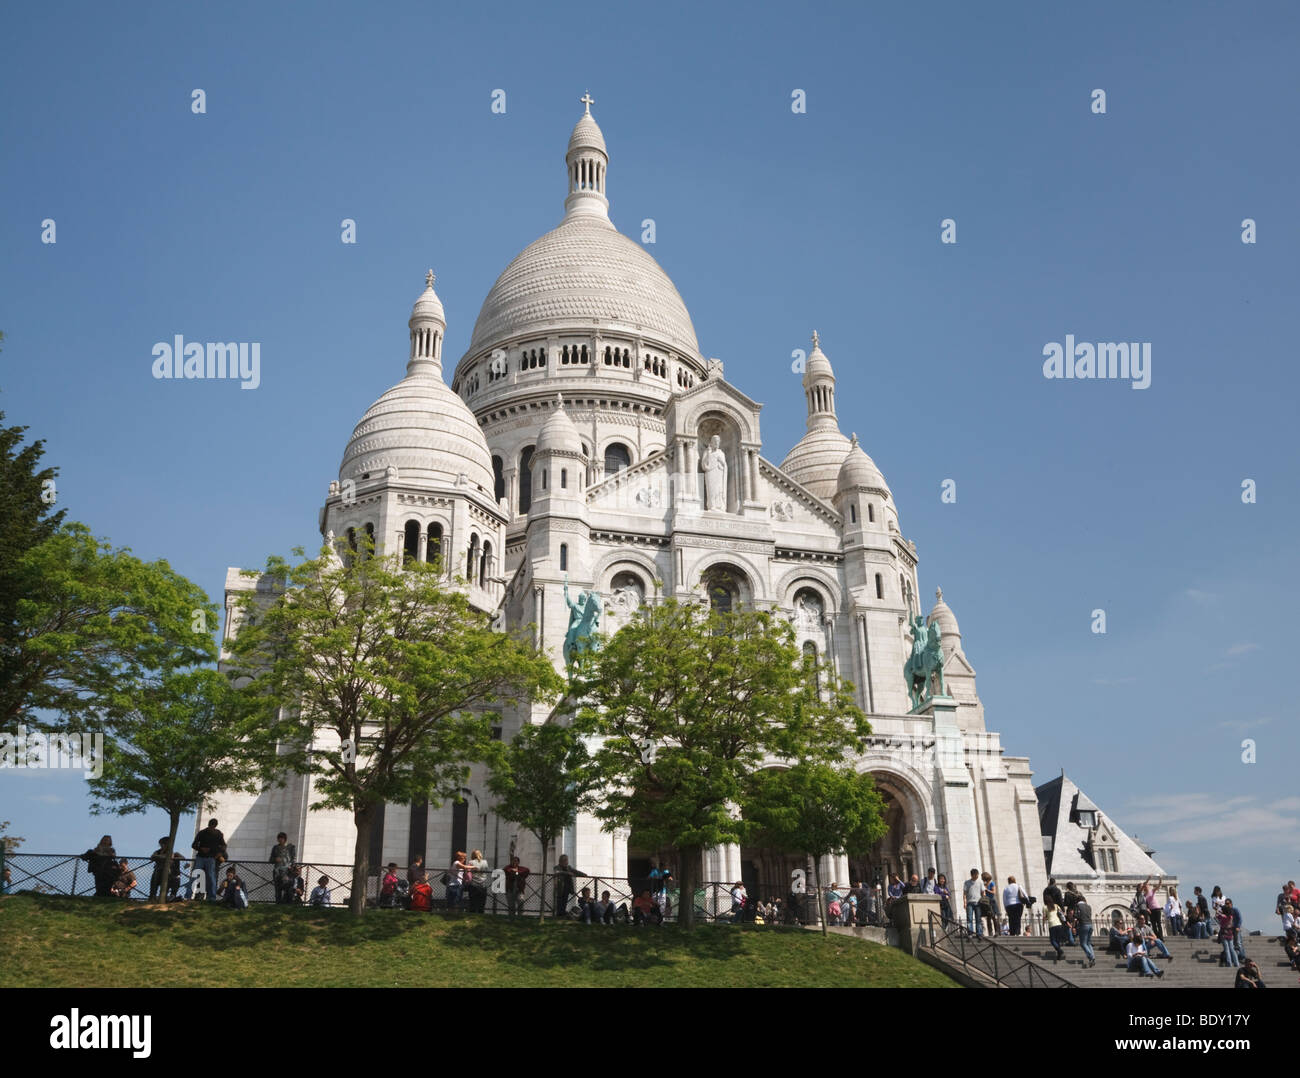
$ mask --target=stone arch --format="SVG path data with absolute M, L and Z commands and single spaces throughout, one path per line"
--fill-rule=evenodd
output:
M 652 558 L 638 551 L 632 550 L 614 550 L 604 555 L 596 564 L 594 568 L 593 578 L 601 588 L 603 592 L 607 591 L 613 576 L 621 569 L 639 570 L 644 573 L 652 594 L 654 590 L 654 581 L 662 577 L 661 571 Z
M 767 601 L 769 597 L 762 589 L 763 573 L 744 554 L 734 551 L 720 551 L 700 559 L 691 569 L 692 589 L 697 588 L 708 571 L 723 566 L 730 566 L 742 576 L 740 602 L 750 604 Z
M 827 604 L 827 613 L 835 613 L 841 609 L 841 590 L 839 584 L 831 574 L 819 568 L 801 566 L 785 573 L 773 589 L 773 594 L 777 596 L 783 608 L 792 608 L 794 597 L 800 587 L 807 586 L 819 591 Z
M 727 461 L 725 500 L 725 512 L 734 514 L 739 512 L 744 498 L 744 428 L 730 409 L 706 407 L 695 416 L 694 432 L 693 436 L 697 444 L 697 457 L 702 463 L 712 438 L 716 436 Z M 703 505 L 705 496 L 705 478 L 702 471 L 697 480 L 700 485 L 700 494 Z
M 869 751 L 853 763 L 856 771 L 871 774 L 886 804 L 887 833 L 867 856 L 850 859 L 850 874 L 867 882 L 888 885 L 888 874 L 896 872 L 905 879 L 912 871 L 923 877 L 930 866 L 948 873 L 950 889 L 954 883 L 951 872 L 945 866 L 932 864 L 934 855 L 928 844 L 936 829 L 934 825 L 934 807 L 928 793 L 932 784 L 913 764 L 890 757 L 877 749 Z
M 727 418 L 734 425 L 740 440 L 749 443 L 756 443 L 760 441 L 753 417 L 728 401 L 716 398 L 702 399 L 685 415 L 682 430 L 699 437 L 701 424 L 711 412 L 716 412 Z

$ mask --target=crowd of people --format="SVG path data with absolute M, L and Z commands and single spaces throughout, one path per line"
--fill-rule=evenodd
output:
M 1174 961 L 1164 941 L 1167 934 L 1220 943 L 1220 966 L 1237 968 L 1237 987 L 1264 987 L 1257 964 L 1246 955 L 1241 911 L 1216 885 L 1207 897 L 1199 885 L 1184 903 L 1172 885 L 1160 895 L 1163 879 L 1140 883 L 1129 906 L 1130 925 L 1117 910 L 1107 931 L 1107 951 L 1125 958 L 1131 971 L 1157 978 L 1165 974 L 1155 960 Z M 591 887 L 577 888 L 575 880 L 589 877 L 561 855 L 553 871 L 553 900 L 548 910 L 588 924 L 661 924 L 671 917 L 678 892 L 671 868 L 652 861 L 646 878 L 633 887 L 631 901 L 620 901 L 604 889 L 597 898 Z M 241 910 L 249 905 L 249 890 L 235 866 L 226 867 L 220 881 L 217 874 L 227 858 L 227 844 L 215 818 L 192 841 L 193 858 L 187 863 L 176 850 L 168 860 L 168 837 L 161 838 L 153 855 L 148 900 L 176 901 L 182 894 L 182 876 L 190 870 L 183 894 Z M 909 893 L 937 895 L 943 921 L 957 922 L 954 894 L 945 875 L 930 868 L 925 877 L 890 875 L 887 886 L 856 882 L 846 889 L 834 882 L 824 889 L 822 905 L 828 925 L 861 926 L 888 923 L 894 905 Z M 1035 899 L 1011 875 L 1000 889 L 990 873 L 973 868 L 960 890 L 965 929 L 974 937 L 1032 934 Z M 1066 945 L 1079 945 L 1088 968 L 1095 966 L 1093 909 L 1072 880 L 1061 888 L 1054 877 L 1043 890 L 1041 922 L 1058 962 Z M 438 881 L 444 887 L 443 909 L 482 913 L 486 908 L 492 872 L 481 850 L 457 851 Z M 331 906 L 330 878 L 322 874 L 310 893 L 295 848 L 282 831 L 268 856 L 276 904 Z M 794 888 L 784 897 L 750 897 L 742 880 L 729 887 L 730 922 L 769 925 L 808 923 L 820 916 Z M 422 858 L 417 856 L 403 877 L 396 862 L 390 862 L 379 877 L 378 906 L 431 912 L 435 893 Z M 140 884 L 126 859 L 118 857 L 111 836 L 105 835 L 81 856 L 94 880 L 96 897 L 129 898 Z M 1300 973 L 1300 888 L 1288 880 L 1277 897 L 1278 938 L 1291 971 Z M 513 855 L 503 870 L 506 913 L 515 917 L 525 912 L 531 870 Z

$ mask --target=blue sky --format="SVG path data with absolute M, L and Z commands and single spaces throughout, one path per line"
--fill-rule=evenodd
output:
M 587 7 L 399 5 L 226 6 L 220 11 L 55 3 L 6 7 L 0 27 L 8 52 L 0 74 L 0 407 L 45 440 L 68 514 L 146 558 L 165 557 L 219 601 L 226 568 L 317 541 L 316 515 L 352 427 L 370 402 L 404 374 L 409 309 L 432 265 L 448 317 L 447 358 L 459 357 L 495 275 L 562 214 L 565 142 L 588 90 L 609 146 L 611 217 L 626 235 L 655 219 L 654 254 L 682 292 L 705 354 L 723 359 L 728 378 L 764 405 L 765 456 L 778 462 L 802 433 L 805 409 L 790 357 L 816 327 L 836 371 L 839 417 L 884 471 L 918 552 L 926 605 L 938 584 L 957 615 L 992 729 L 1046 781 L 1062 768 L 1189 887 L 1219 883 L 1244 902 L 1250 927 L 1269 927 L 1276 884 L 1300 874 L 1294 760 L 1296 704 L 1280 627 L 1295 607 L 1297 207 L 1298 14 L 1289 4 L 892 5 Z M 34 851 L 83 849 L 105 829 L 142 854 L 161 830 L 156 818 L 87 822 L 80 780 L 50 775 L 0 775 L 0 812 Z M 261 342 L 261 385 L 153 380 L 151 347 L 179 333 L 188 339 Z M 1044 345 L 1076 340 L 1151 342 L 1152 385 L 1043 378 Z M 357 244 L 340 243 L 341 219 L 357 221 Z M 939 242 L 942 219 L 956 220 L 956 245 Z M 1258 243 L 1242 244 L 1242 219 L 1256 221 Z M 191 113 L 193 89 L 205 90 L 207 114 Z M 1257 763 L 1242 763 L 1242 739 L 1255 739 Z M 1242 504 L 1242 480 L 1256 481 L 1257 503 Z M 1092 633 L 1092 610 L 1106 610 L 1107 633 Z M 956 480 L 957 502 L 940 502 L 943 480 Z M 44 219 L 56 221 L 56 244 L 40 242 Z M 793 90 L 806 91 L 807 113 L 791 112 Z M 491 112 L 493 90 L 506 90 L 506 113 Z M 1106 91 L 1106 114 L 1090 109 L 1095 88 Z

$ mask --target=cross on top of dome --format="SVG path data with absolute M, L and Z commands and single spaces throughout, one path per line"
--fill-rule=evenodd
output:
M 578 100 L 586 106 L 586 115 L 590 115 L 590 106 L 596 102 L 590 95 L 589 92 L 584 92 L 584 96 Z
M 819 347 L 819 337 L 818 333 L 815 329 L 812 333 L 812 343 L 815 348 Z
M 427 271 L 426 278 L 426 284 L 427 288 L 432 289 L 435 281 L 435 275 L 431 268 Z

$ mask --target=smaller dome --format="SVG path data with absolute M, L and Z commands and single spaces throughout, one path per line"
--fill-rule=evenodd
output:
M 435 275 L 430 268 L 426 277 L 426 289 L 418 298 L 414 305 L 411 317 L 411 323 L 433 321 L 446 325 L 445 311 L 441 302 L 434 290 Z
M 889 489 L 882 474 L 870 457 L 863 451 L 854 433 L 850 442 L 848 453 L 843 459 L 839 468 L 836 486 L 837 491 L 842 494 L 864 487 L 882 490 L 889 494 Z
M 582 442 L 577 428 L 563 407 L 562 395 L 557 393 L 555 409 L 543 425 L 539 433 L 534 452 L 536 456 L 546 452 L 563 452 L 582 455 Z
M 936 603 L 927 618 L 927 625 L 938 623 L 942 640 L 945 644 L 951 641 L 955 642 L 960 640 L 960 631 L 957 620 L 949 606 L 943 601 L 941 588 L 936 588 Z
M 590 113 L 588 105 L 588 111 L 579 119 L 574 128 L 569 141 L 566 156 L 575 152 L 585 150 L 596 150 L 608 157 L 607 149 L 601 130 Z

